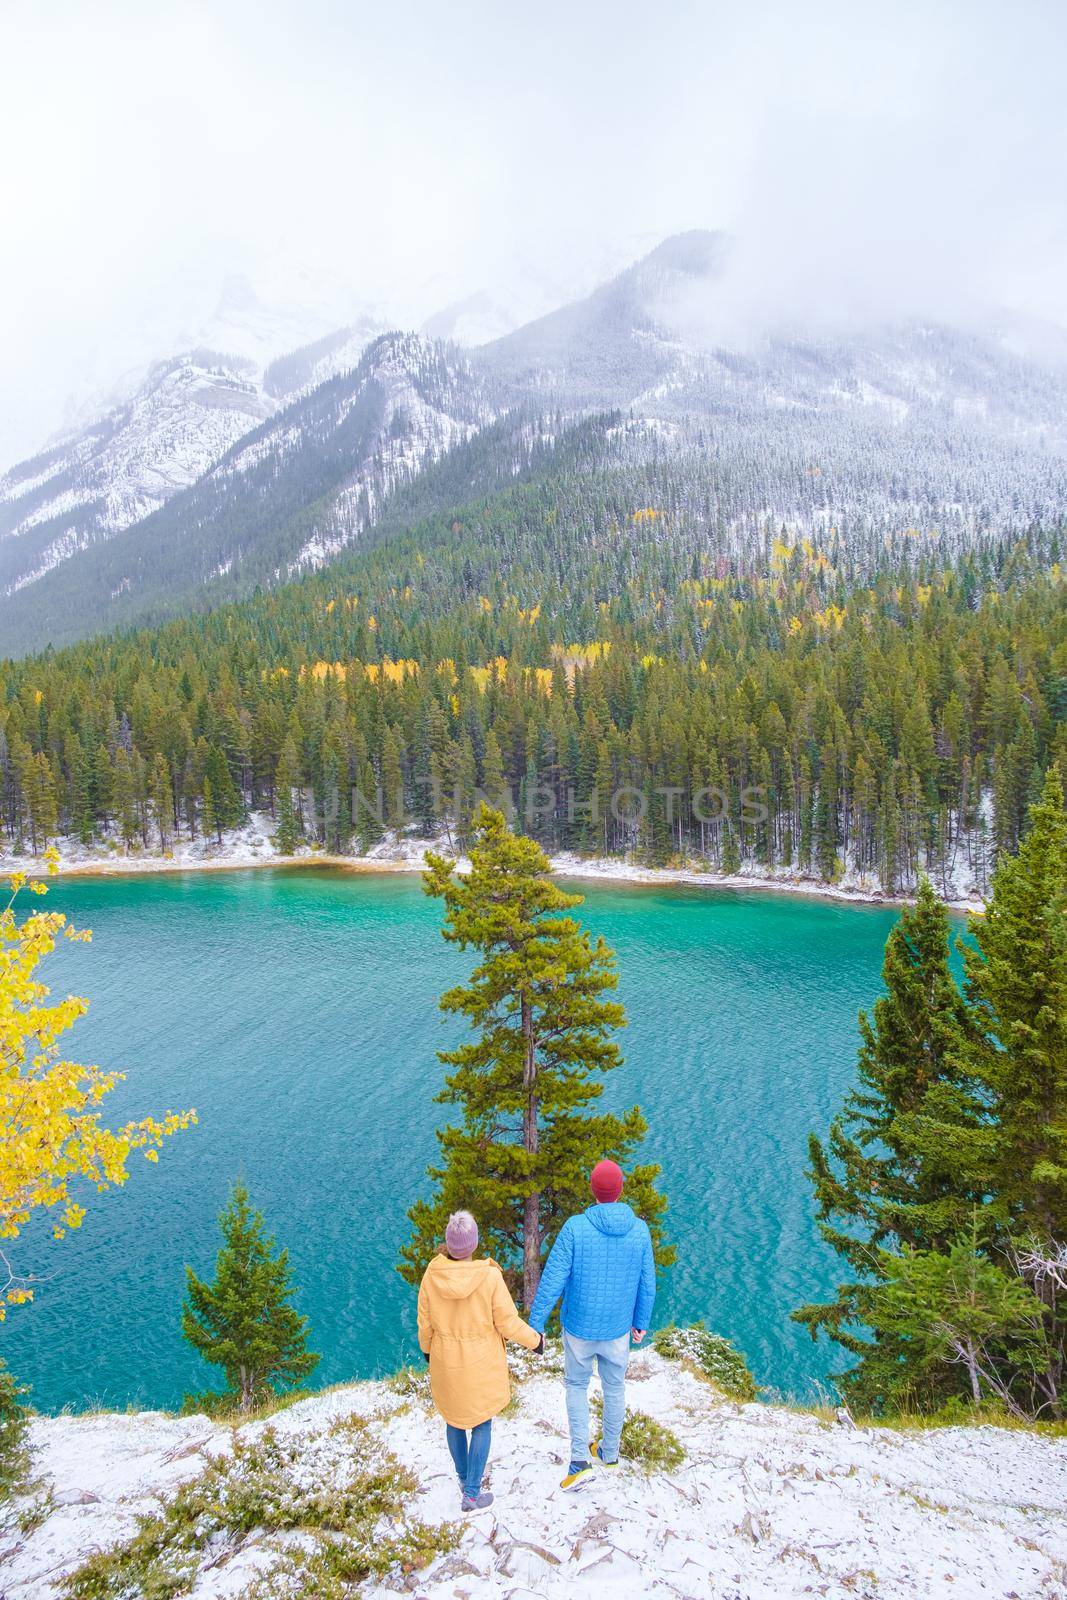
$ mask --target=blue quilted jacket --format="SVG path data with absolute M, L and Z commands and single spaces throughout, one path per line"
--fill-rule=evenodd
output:
M 527 1320 L 540 1333 L 562 1293 L 561 1319 L 564 1330 L 582 1339 L 611 1340 L 634 1328 L 649 1328 L 655 1296 L 655 1272 L 649 1228 L 626 1203 L 594 1204 L 585 1212 L 570 1218 L 562 1228 L 551 1251 Z

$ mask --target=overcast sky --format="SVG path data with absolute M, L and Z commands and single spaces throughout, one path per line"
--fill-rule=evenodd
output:
M 546 0 L 527 8 L 455 1 L 218 0 L 0 0 L 0 466 L 38 446 L 63 417 L 64 405 L 196 334 L 211 315 L 226 279 L 245 274 L 267 300 L 305 299 L 319 317 L 346 317 L 367 300 L 412 323 L 469 290 L 579 284 L 640 245 L 685 227 L 725 227 L 739 239 L 735 270 L 710 316 L 740 325 L 788 317 L 985 314 L 998 305 L 1067 323 L 1067 5 L 1058 0 L 796 3 Z

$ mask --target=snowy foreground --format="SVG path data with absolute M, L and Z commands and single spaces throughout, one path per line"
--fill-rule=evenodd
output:
M 225 834 L 220 844 L 213 837 L 177 840 L 164 854 L 157 848 L 125 852 L 114 839 L 87 847 L 74 837 L 58 840 L 60 872 L 71 875 L 118 875 L 148 872 L 328 865 L 352 871 L 421 871 L 427 848 L 454 855 L 452 840 L 444 835 L 431 843 L 411 836 L 387 835 L 369 854 L 338 856 L 304 846 L 296 856 L 281 856 L 272 839 L 275 825 L 266 814 L 253 813 L 243 827 Z M 909 902 L 911 895 L 887 896 L 875 877 L 850 867 L 834 886 L 793 869 L 778 867 L 769 872 L 755 863 L 744 863 L 740 872 L 732 875 L 695 868 L 648 868 L 625 857 L 591 857 L 563 852 L 551 858 L 552 870 L 563 876 L 650 885 L 683 883 L 694 887 L 760 889 L 862 903 L 895 905 Z M 945 882 L 935 882 L 935 889 L 957 910 L 981 910 L 985 903 L 981 887 L 962 856 Z M 0 849 L 0 875 L 20 871 L 38 875 L 45 869 L 41 858 L 6 853 Z
M 406 1514 L 457 1529 L 458 1545 L 416 1573 L 396 1570 L 361 1591 L 374 1597 L 405 1593 L 431 1600 L 526 1600 L 601 1595 L 630 1600 L 653 1596 L 732 1600 L 811 1595 L 833 1600 L 941 1596 L 1052 1600 L 1067 1593 L 1067 1442 L 988 1427 L 921 1432 L 874 1430 L 759 1404 L 740 1406 L 725 1400 L 706 1382 L 651 1352 L 632 1358 L 629 1404 L 671 1428 L 686 1453 L 680 1467 L 649 1475 L 631 1464 L 569 1496 L 557 1487 L 567 1456 L 562 1379 L 543 1369 L 517 1386 L 517 1406 L 496 1424 L 489 1484 L 497 1500 L 491 1509 L 462 1520 L 441 1424 L 428 1408 L 422 1376 L 405 1392 L 395 1383 L 358 1383 L 314 1397 L 239 1431 L 245 1442 L 269 1429 L 299 1447 L 297 1458 L 343 1482 L 346 1452 L 358 1465 L 370 1438 L 341 1420 L 359 1416 L 418 1480 Z M 44 1518 L 30 1533 L 6 1532 L 0 1550 L 0 1592 L 6 1600 L 47 1600 L 79 1562 L 135 1532 L 137 1512 L 153 1512 L 184 1483 L 233 1449 L 234 1434 L 201 1416 L 177 1419 L 151 1413 L 38 1419 L 31 1430 L 35 1466 L 51 1495 Z M 195 1597 L 241 1596 L 299 1536 L 256 1531 L 229 1538 L 216 1532 L 206 1543 L 191 1590 Z

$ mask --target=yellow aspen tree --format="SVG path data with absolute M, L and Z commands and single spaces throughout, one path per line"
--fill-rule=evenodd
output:
M 50 989 L 38 976 L 39 965 L 53 952 L 60 937 L 88 942 L 91 932 L 71 927 L 62 913 L 39 911 L 18 920 L 14 904 L 23 888 L 36 895 L 47 894 L 46 884 L 18 872 L 10 880 L 10 898 L 0 914 L 0 1321 L 9 1306 L 33 1299 L 32 1279 L 14 1267 L 7 1251 L 38 1210 L 54 1212 L 54 1238 L 80 1225 L 86 1212 L 76 1196 L 80 1182 L 102 1191 L 127 1181 L 130 1154 L 139 1149 L 153 1163 L 165 1138 L 195 1122 L 195 1111 L 168 1112 L 160 1118 L 148 1117 L 112 1131 L 100 1122 L 99 1104 L 125 1075 L 64 1059 L 58 1041 L 88 1009 L 88 1000 L 74 995 L 52 1003 Z M 58 858 L 55 850 L 47 852 L 49 871 L 55 872 Z

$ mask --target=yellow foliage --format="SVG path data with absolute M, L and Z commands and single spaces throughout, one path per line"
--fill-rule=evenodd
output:
M 11 880 L 11 895 L 0 915 L 0 1240 L 16 1240 L 37 1210 L 54 1212 L 53 1235 L 57 1239 L 81 1224 L 86 1212 L 76 1199 L 74 1185 L 81 1178 L 101 1191 L 127 1181 L 129 1155 L 140 1148 L 154 1162 L 163 1139 L 196 1121 L 193 1110 L 132 1122 L 116 1131 L 103 1127 L 97 1107 L 124 1075 L 61 1058 L 58 1040 L 89 1009 L 86 999 L 74 996 L 49 1004 L 50 988 L 36 976 L 41 961 L 54 951 L 58 936 L 88 942 L 89 931 L 70 928 L 63 913 L 35 912 L 19 923 L 13 903 L 26 878 L 18 873 Z M 33 1290 L 0 1250 L 0 1321 L 8 1307 L 32 1300 Z M 49 870 L 55 872 L 58 858 L 53 850 L 47 853 Z
M 419 662 L 410 658 L 402 658 L 395 660 L 387 657 L 380 663 L 367 663 L 364 667 L 364 673 L 368 680 L 375 683 L 380 680 L 394 684 L 400 684 L 409 676 L 417 676 L 419 671 Z
M 662 516 L 662 512 L 653 508 L 643 508 L 635 511 L 632 515 L 632 521 L 636 524 L 657 520 Z
M 575 644 L 553 648 L 553 654 L 559 658 L 564 665 L 591 664 L 603 659 L 610 652 L 611 640 L 595 640 L 586 645 Z
M 485 613 L 490 613 L 493 609 L 491 601 L 483 594 L 478 597 L 480 609 Z
M 508 667 L 508 659 L 503 656 L 497 656 L 485 666 L 469 668 L 470 677 L 480 692 L 484 693 L 492 681 L 502 681 L 506 675 Z

